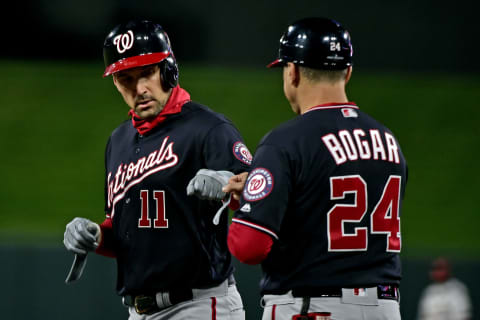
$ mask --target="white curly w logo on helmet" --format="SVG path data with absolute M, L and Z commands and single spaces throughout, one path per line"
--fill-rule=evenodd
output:
M 134 35 L 132 31 L 128 29 L 127 33 L 121 34 L 122 35 L 117 35 L 113 40 L 113 44 L 117 46 L 117 50 L 120 54 L 124 52 L 132 47 L 134 42 Z

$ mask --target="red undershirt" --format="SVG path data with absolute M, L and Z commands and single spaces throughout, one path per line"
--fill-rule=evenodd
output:
M 252 265 L 261 263 L 267 256 L 270 251 L 273 244 L 272 238 L 267 234 L 242 224 L 233 222 L 230 226 L 227 241 L 228 247 L 230 251 L 240 262 Z

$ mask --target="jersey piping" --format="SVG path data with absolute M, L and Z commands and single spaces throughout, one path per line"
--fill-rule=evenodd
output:
M 268 234 L 278 240 L 279 238 L 276 233 L 266 228 L 250 222 L 236 218 L 234 218 L 233 217 L 232 222 L 234 222 L 245 225 L 252 228 L 259 230 Z
M 359 109 L 359 107 L 353 102 L 349 102 L 345 103 L 330 103 L 314 106 L 308 109 L 304 114 L 305 114 L 311 111 L 320 110 L 334 109 L 341 108 L 346 108 L 346 107 L 350 108 Z

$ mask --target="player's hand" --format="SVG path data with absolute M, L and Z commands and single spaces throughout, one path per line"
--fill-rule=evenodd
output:
M 236 175 L 232 176 L 229 180 L 227 185 L 223 187 L 222 191 L 226 193 L 232 193 L 233 198 L 236 200 L 240 200 L 241 194 L 248 176 L 248 172 L 243 172 L 243 173 Z
M 101 232 L 99 225 L 87 219 L 77 217 L 67 224 L 63 242 L 67 250 L 75 253 L 84 255 L 88 253 L 88 251 L 94 251 L 98 246 L 99 241 Z
M 222 191 L 222 187 L 228 183 L 229 178 L 233 176 L 233 173 L 228 171 L 218 171 L 207 169 L 200 169 L 194 177 L 190 181 L 187 187 L 187 196 L 195 195 L 201 199 L 218 200 L 219 201 L 225 198 L 226 193 Z

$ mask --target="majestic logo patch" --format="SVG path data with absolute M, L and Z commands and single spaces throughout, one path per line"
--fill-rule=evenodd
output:
M 134 36 L 133 32 L 130 30 L 124 34 L 118 35 L 113 39 L 113 43 L 117 46 L 117 50 L 120 54 L 124 52 L 132 47 L 134 42 Z
M 249 165 L 252 163 L 253 158 L 250 152 L 244 143 L 240 142 L 236 142 L 233 146 L 233 152 L 236 158 L 241 161 Z
M 245 212 L 247 213 L 251 211 L 251 207 L 249 203 L 246 203 L 240 210 L 240 211 Z
M 349 118 L 354 117 L 354 118 L 358 117 L 358 114 L 354 109 L 350 108 L 342 108 L 341 111 L 343 115 L 345 118 Z
M 257 201 L 262 199 L 269 195 L 273 188 L 273 177 L 271 173 L 267 169 L 263 168 L 255 168 L 249 175 L 247 179 L 245 187 L 243 191 L 243 197 L 248 201 Z

